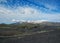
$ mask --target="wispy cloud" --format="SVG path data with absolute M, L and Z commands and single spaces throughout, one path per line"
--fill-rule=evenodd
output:
M 33 0 L 31 1 L 39 5 L 40 5 L 40 10 L 42 8 L 43 11 L 49 13 L 49 12 L 52 13 L 60 13 L 60 9 L 59 11 L 60 7 L 60 3 L 59 5 L 60 1 L 58 0 Z M 28 0 L 30 1 L 32 0 Z M 41 5 L 42 5 L 42 6 L 41 7 Z
M 10 21 L 14 19 L 19 20 L 24 20 L 22 19 L 27 20 L 44 20 L 55 21 L 59 20 L 58 21 L 60 20 L 59 17 L 60 19 L 60 14 L 50 14 L 44 13 L 37 9 L 29 7 L 19 7 L 14 10 L 12 9 L 8 9 L 4 7 L 0 7 L 0 19 L 1 17 L 0 21 L 2 19 L 8 19 L 6 20 L 7 22 L 9 18 L 10 20 Z
M 29 6 L 18 6 L 17 8 L 17 5 L 15 9 L 11 8 L 9 8 L 5 6 L 0 5 L 0 22 L 3 22 L 1 21 L 6 22 L 8 22 L 6 21 L 11 22 L 17 20 L 17 21 L 22 20 L 43 20 L 52 21 L 56 22 L 54 21 L 59 22 L 60 22 L 60 13 L 55 13 L 57 12 L 52 13 L 53 11 L 51 10 L 57 10 L 57 7 L 50 5 L 46 3 L 44 5 L 42 2 L 43 6 L 38 6 L 37 8 Z M 2 1 L 5 2 L 6 0 L 3 1 L 3 0 L 0 1 L 1 3 Z M 47 8 L 42 7 L 45 6 Z M 38 0 L 37 2 L 39 2 Z M 15 6 L 14 5 L 14 7 L 15 7 Z M 40 7 L 40 8 L 39 9 L 39 7 Z

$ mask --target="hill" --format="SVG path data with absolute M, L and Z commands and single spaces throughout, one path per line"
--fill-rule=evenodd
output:
M 0 38 L 0 43 L 60 43 L 60 30 L 56 30 L 54 31 L 46 32 L 33 34 L 34 35 L 27 35 L 22 38 L 14 37 L 16 38 Z M 1 40 L 2 40 L 2 41 L 1 42 Z
M 28 23 L 26 22 L 22 23 L 16 22 L 18 23 L 8 24 L 3 24 L 5 23 L 1 24 L 0 25 L 0 43 L 60 43 L 60 23 L 54 22 L 49 22 L 35 23 Z

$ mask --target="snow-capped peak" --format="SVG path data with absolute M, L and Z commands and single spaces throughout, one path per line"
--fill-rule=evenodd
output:
M 33 23 L 38 23 L 47 22 L 47 20 L 16 20 L 14 19 L 11 21 L 16 22 L 22 22 Z

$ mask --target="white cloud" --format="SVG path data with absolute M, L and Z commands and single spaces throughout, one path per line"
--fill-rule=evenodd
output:
M 12 19 L 16 18 L 20 19 L 27 18 L 34 18 L 38 17 L 38 16 L 40 13 L 38 10 L 30 7 L 19 7 L 15 9 L 9 9 L 4 7 L 0 7 L 0 14 L 5 16 L 2 17 L 2 18 L 6 16 L 6 18 L 12 18 Z
M 39 20 L 44 20 L 42 21 L 46 20 L 51 21 L 56 20 L 54 21 L 58 20 L 59 22 L 60 18 L 60 14 L 50 14 L 44 13 L 37 9 L 30 7 L 19 7 L 15 9 L 9 9 L 4 7 L 0 7 L 0 19 L 1 17 L 0 21 L 2 19 L 7 19 L 7 22 L 10 18 L 11 21 L 17 21 L 17 22 L 21 20 L 25 21 L 26 19 L 30 19 L 34 20 L 38 19 Z M 39 22 L 39 21 L 38 20 L 38 22 Z
M 18 20 L 12 19 L 12 22 L 20 22 L 20 20 Z

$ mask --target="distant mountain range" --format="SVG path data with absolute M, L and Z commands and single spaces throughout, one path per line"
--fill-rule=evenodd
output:
M 27 20 L 29 21 L 23 20 L 14 20 L 12 21 L 16 23 L 11 23 L 16 25 L 24 23 L 26 24 L 27 23 L 38 24 L 46 25 L 55 26 L 60 26 L 60 22 L 50 22 L 46 20 L 39 20 L 31 21 Z
M 12 20 L 13 22 L 17 22 L 24 23 L 22 22 L 33 23 L 37 23 L 48 22 L 47 20 L 30 20 L 32 21 L 28 20 L 27 21 L 25 20 Z

